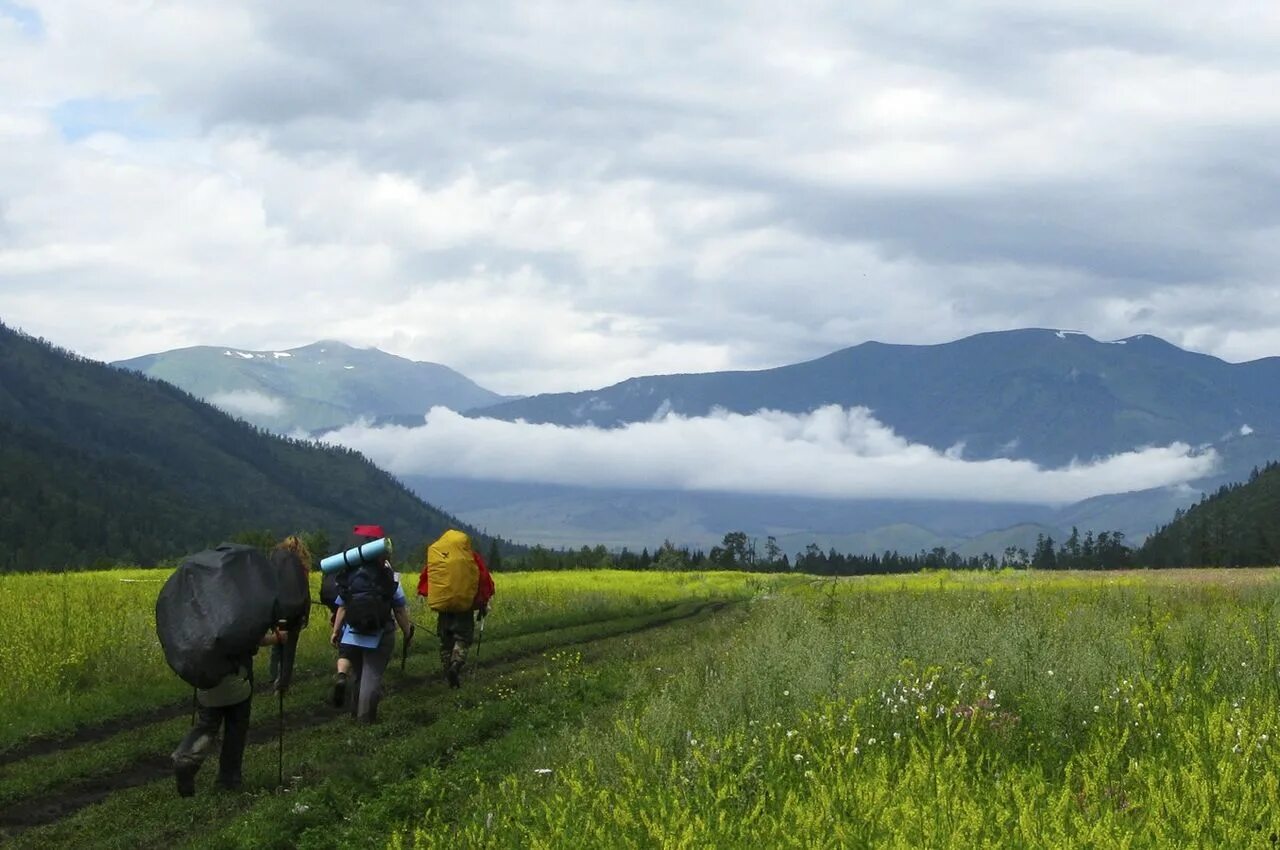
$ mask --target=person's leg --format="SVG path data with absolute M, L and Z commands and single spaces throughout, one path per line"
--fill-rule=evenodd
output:
M 453 643 L 454 638 L 450 629 L 450 613 L 438 613 L 436 630 L 440 645 L 440 655 L 443 672 L 448 673 L 449 668 L 452 657 Z
M 468 650 L 474 638 L 474 620 L 471 612 L 456 614 L 452 627 L 454 641 L 449 666 L 451 683 L 457 688 L 460 681 L 461 673 L 466 660 Z
M 360 657 L 361 649 L 341 643 L 338 648 L 337 671 L 335 675 L 330 697 L 331 704 L 336 708 L 345 708 L 349 703 L 349 694 L 353 687 L 355 679 L 353 659 Z
M 217 740 L 222 718 L 218 709 L 199 706 L 196 723 L 189 730 L 172 754 L 172 758 L 178 793 L 182 796 L 193 796 L 195 789 L 195 777 L 201 765 Z
M 286 690 L 291 684 L 300 634 L 299 630 L 290 630 L 286 643 L 282 646 L 273 646 L 271 658 L 271 677 L 275 684 L 275 690 Z
M 353 717 L 357 714 L 360 692 L 367 665 L 368 656 L 374 650 L 368 650 L 357 647 L 351 647 L 351 653 L 349 657 L 351 671 L 349 675 L 345 707 Z
M 224 788 L 231 790 L 238 789 L 242 782 L 242 764 L 249 727 L 250 713 L 252 698 L 222 709 L 225 726 L 222 746 L 220 754 L 218 784 Z
M 356 716 L 359 721 L 374 722 L 377 718 L 377 710 L 382 694 L 382 681 L 387 666 L 394 653 L 395 641 L 395 630 L 385 632 L 377 648 L 364 652 L 364 657 Z

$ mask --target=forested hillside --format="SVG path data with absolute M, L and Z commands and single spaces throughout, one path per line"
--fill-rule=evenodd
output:
M 59 350 L 0 324 L 0 571 L 47 569 L 115 562 L 149 564 L 209 545 L 244 530 L 267 530 L 278 535 L 296 531 L 322 531 L 339 545 L 354 522 L 380 522 L 396 540 L 401 557 L 415 558 L 423 543 L 459 522 L 414 496 L 399 482 L 356 452 L 280 438 L 230 417 L 173 386 Z
M 1252 474 L 1247 482 L 1224 486 L 1186 511 L 1178 511 L 1173 521 L 1148 538 L 1137 558 L 1140 564 L 1156 567 L 1192 565 L 1201 566 L 1240 566 L 1273 565 L 1280 563 L 1280 464 L 1273 462 Z

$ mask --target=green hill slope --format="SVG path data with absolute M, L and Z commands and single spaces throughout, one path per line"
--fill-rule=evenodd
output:
M 169 384 L 63 352 L 0 324 L 0 570 L 52 569 L 112 561 L 148 564 L 217 542 L 238 531 L 263 528 L 280 535 L 297 530 L 322 530 L 339 546 L 355 521 L 384 524 L 404 558 L 449 526 L 466 527 L 421 500 L 358 453 L 276 437 L 229 416 Z
M 1173 521 L 1148 538 L 1138 555 L 1139 563 L 1156 567 L 1179 566 L 1245 566 L 1274 565 L 1280 562 L 1280 465 L 1272 462 L 1260 471 L 1255 470 L 1248 482 L 1224 486 L 1187 510 L 1178 512 Z

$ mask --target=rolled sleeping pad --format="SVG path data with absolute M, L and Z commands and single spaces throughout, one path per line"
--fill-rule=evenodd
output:
M 384 537 L 327 557 L 320 561 L 320 569 L 324 574 L 338 571 L 365 563 L 391 557 L 393 549 L 390 537 Z

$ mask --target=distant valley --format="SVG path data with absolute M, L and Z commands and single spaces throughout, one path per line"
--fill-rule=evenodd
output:
M 814 360 L 767 370 L 638 377 L 601 389 L 506 399 L 439 364 L 421 364 L 381 352 L 326 342 L 284 352 L 251 352 L 204 346 L 116 363 L 165 379 L 234 411 L 236 401 L 247 405 L 242 417 L 272 430 L 319 432 L 356 421 L 416 426 L 425 410 L 438 403 L 471 416 L 573 427 L 615 428 L 667 415 L 703 416 L 717 409 L 749 414 L 762 408 L 802 414 L 823 405 L 864 406 L 902 438 L 972 460 L 1007 458 L 1053 468 L 1176 441 L 1216 453 L 1220 461 L 1212 475 L 1180 486 L 1121 493 L 1055 506 L 945 501 L 827 499 L 464 480 L 443 476 L 401 476 L 416 493 L 482 528 L 522 542 L 562 545 L 654 546 L 664 540 L 704 547 L 737 528 L 761 539 L 772 534 L 789 553 L 811 542 L 849 552 L 908 551 L 944 546 L 967 554 L 1030 545 L 1040 533 L 1060 539 L 1073 528 L 1122 531 L 1135 543 L 1208 490 L 1246 478 L 1252 469 L 1280 456 L 1280 357 L 1233 365 L 1144 334 L 1108 343 L 1065 330 L 1030 329 L 987 333 L 939 345 L 914 346 L 867 342 Z M 270 407 L 253 411 L 255 400 Z

